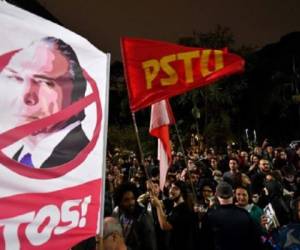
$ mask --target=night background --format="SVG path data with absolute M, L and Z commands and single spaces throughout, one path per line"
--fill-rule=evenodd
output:
M 227 143 L 237 142 L 239 147 L 246 147 L 254 141 L 254 129 L 257 136 L 256 143 L 260 144 L 267 137 L 273 146 L 286 146 L 292 140 L 300 139 L 299 128 L 300 124 L 300 21 L 299 17 L 300 5 L 299 0 L 266 0 L 240 1 L 236 0 L 224 1 L 203 1 L 189 0 L 157 1 L 145 2 L 136 0 L 126 1 L 98 1 L 94 0 L 58 1 L 9 0 L 9 2 L 58 23 L 83 36 L 101 50 L 112 54 L 110 92 L 109 128 L 108 147 L 122 146 L 130 149 L 137 150 L 127 96 L 127 92 L 120 55 L 119 40 L 121 36 L 129 36 L 167 41 L 193 47 L 221 48 L 228 47 L 231 52 L 241 55 L 246 61 L 245 72 L 241 75 L 236 75 L 220 80 L 214 84 L 171 99 L 171 103 L 180 133 L 185 143 L 189 143 L 191 133 L 198 134 L 207 145 L 223 148 Z M 155 149 L 155 140 L 148 136 L 150 108 L 136 113 L 144 150 L 152 153 Z M 172 142 L 178 146 L 177 138 L 172 128 Z M 245 132 L 248 128 L 248 141 Z

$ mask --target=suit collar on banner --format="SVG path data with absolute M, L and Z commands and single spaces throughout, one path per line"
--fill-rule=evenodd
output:
M 15 158 L 14 157 L 18 151 L 19 153 L 16 160 L 18 161 L 23 158 L 26 154 L 30 153 L 32 162 L 35 168 L 40 168 L 43 163 L 47 160 L 52 153 L 53 149 L 60 143 L 67 134 L 75 128 L 81 124 L 78 120 L 62 129 L 46 135 L 44 134 L 38 135 L 40 140 L 36 145 L 32 145 L 27 137 L 3 149 L 4 154 L 11 158 Z

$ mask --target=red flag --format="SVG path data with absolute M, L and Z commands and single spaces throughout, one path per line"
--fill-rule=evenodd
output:
M 141 39 L 121 38 L 122 54 L 128 88 L 130 104 L 130 108 L 134 112 L 159 101 L 188 91 L 195 88 L 210 84 L 224 76 L 243 71 L 244 67 L 244 60 L 240 57 L 234 54 L 228 53 L 227 49 L 219 50 L 185 47 L 165 42 Z
M 160 186 L 161 190 L 163 189 L 168 169 L 171 163 L 171 149 L 169 135 L 169 125 L 174 123 L 174 119 L 170 105 L 167 100 L 163 100 L 159 102 L 152 105 L 151 110 L 150 128 L 149 131 L 151 135 L 158 138 L 158 158 L 160 161 Z

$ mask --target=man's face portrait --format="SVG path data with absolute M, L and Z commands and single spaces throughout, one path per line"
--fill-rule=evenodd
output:
M 48 44 L 39 42 L 34 44 L 27 48 L 18 52 L 13 56 L 8 64 L 1 72 L 2 76 L 1 79 L 6 81 L 5 84 L 14 91 L 10 95 L 10 105 L 13 109 L 14 120 L 20 125 L 47 117 L 57 112 L 71 104 L 71 96 L 73 85 L 71 76 L 69 72 L 69 61 L 53 46 L 49 46 Z M 45 129 L 51 131 L 51 126 Z
M 3 131 L 40 120 L 51 116 L 60 112 L 80 99 L 85 97 L 86 87 L 87 83 L 77 57 L 73 48 L 62 40 L 54 37 L 45 37 L 20 50 L 16 51 L 9 59 L 8 63 L 1 69 L 0 76 L 0 85 L 5 91 L 0 91 L 3 98 L 0 98 L 1 108 L 7 111 L 4 118 L 2 117 L 4 125 L 0 124 Z M 36 168 L 45 168 L 58 166 L 69 162 L 81 152 L 89 142 L 81 123 L 85 117 L 85 113 L 83 109 L 82 111 L 65 120 L 49 123 L 41 127 L 27 136 L 19 139 L 16 134 L 16 142 L 5 148 L 4 153 L 9 157 L 19 162 L 23 165 Z

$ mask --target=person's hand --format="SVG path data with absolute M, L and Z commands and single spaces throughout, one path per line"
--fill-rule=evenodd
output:
M 266 215 L 262 215 L 260 219 L 260 223 L 261 227 L 266 228 L 266 224 L 267 225 L 269 220 L 267 216 Z
M 151 180 L 147 180 L 146 183 L 146 187 L 149 192 L 152 192 L 152 184 Z
M 150 197 L 151 203 L 154 207 L 157 207 L 161 206 L 161 203 L 159 199 L 155 196 L 151 195 Z
M 258 167 L 257 164 L 256 165 L 255 163 L 251 165 L 249 169 L 249 172 L 257 168 Z
M 187 168 L 183 169 L 180 176 L 180 180 L 185 181 L 185 179 L 187 172 Z
M 263 149 L 268 146 L 269 143 L 267 138 L 265 139 L 264 140 L 262 144 L 262 147 Z

